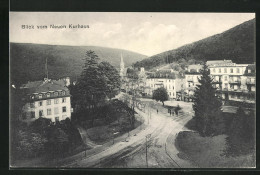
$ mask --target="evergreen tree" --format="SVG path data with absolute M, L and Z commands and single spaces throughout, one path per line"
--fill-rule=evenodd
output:
M 163 87 L 159 87 L 161 88 L 156 88 L 158 89 L 154 90 L 153 94 L 152 99 L 155 99 L 157 101 L 161 101 L 163 104 L 164 107 L 164 101 L 168 100 L 168 95 L 167 90 Z
M 105 76 L 104 80 L 106 81 L 106 90 L 105 92 L 106 94 L 110 99 L 116 95 L 121 85 L 120 78 L 120 76 L 118 72 L 110 63 L 106 62 L 101 62 L 99 65 L 100 70 L 103 76 Z
M 106 95 L 105 94 L 106 89 L 107 85 L 106 83 L 107 81 L 106 77 L 103 75 L 99 67 L 98 60 L 99 59 L 97 55 L 92 51 L 87 51 L 86 53 L 85 62 L 81 76 L 76 88 L 78 93 L 78 98 L 80 102 L 81 103 L 78 103 L 82 108 L 95 110 L 99 102 L 105 101 L 104 100 Z
M 216 94 L 216 90 L 212 85 L 212 81 L 213 81 L 210 75 L 210 71 L 207 67 L 205 63 L 201 71 L 200 71 L 202 75 L 200 79 L 198 80 L 200 84 L 197 86 L 194 95 L 194 103 L 193 108 L 195 112 L 196 124 L 197 128 L 201 135 L 206 136 L 215 135 L 219 134 L 219 132 L 224 129 L 222 128 L 221 130 L 221 125 L 223 125 L 222 119 L 223 119 L 221 114 L 222 114 L 221 108 L 222 104 L 220 99 Z

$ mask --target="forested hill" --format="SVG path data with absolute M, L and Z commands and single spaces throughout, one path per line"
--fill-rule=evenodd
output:
M 185 45 L 176 49 L 161 53 L 150 57 L 138 62 L 134 63 L 134 67 L 144 67 L 147 69 L 151 69 L 155 67 L 169 63 L 176 62 L 184 58 L 187 62 L 192 59 L 200 61 L 223 59 L 230 59 L 236 63 L 253 63 L 255 59 L 254 56 L 255 51 L 254 47 L 255 39 L 255 19 L 253 19 L 248 21 L 234 27 L 224 32 L 198 41 L 190 44 Z
M 125 66 L 129 66 L 133 63 L 141 60 L 148 57 L 134 52 L 118 49 L 109 48 L 92 46 L 75 46 L 53 45 L 34 44 L 16 43 L 10 43 L 10 65 L 11 81 L 15 82 L 19 81 L 24 82 L 43 79 L 45 74 L 45 59 L 48 58 L 48 64 L 49 78 L 53 79 L 57 79 L 64 76 L 69 76 L 73 78 L 80 75 L 84 61 L 85 54 L 87 50 L 93 50 L 99 57 L 101 61 L 107 61 L 115 67 L 119 67 L 120 62 L 120 58 L 121 52 L 124 59 Z

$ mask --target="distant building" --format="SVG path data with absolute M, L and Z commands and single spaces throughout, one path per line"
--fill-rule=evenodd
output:
M 122 80 L 126 75 L 125 65 L 124 62 L 122 54 L 121 53 L 120 67 L 120 70 L 119 73 Z
M 211 76 L 214 80 L 214 84 L 213 86 L 217 89 L 223 100 L 229 101 L 244 101 L 250 103 L 255 103 L 255 99 L 254 95 L 255 89 L 255 65 L 244 64 L 240 64 L 232 63 L 232 61 L 226 62 L 229 60 L 225 60 L 222 63 L 220 62 L 216 63 L 218 64 L 207 63 L 208 67 L 209 67 Z M 252 73 L 247 73 L 250 72 Z
M 25 84 L 20 87 L 26 95 L 26 97 L 24 100 L 27 102 L 23 108 L 22 120 L 26 122 L 30 122 L 41 117 L 47 118 L 54 122 L 64 120 L 67 118 L 71 119 L 71 110 L 70 93 L 67 87 L 70 81 L 68 77 L 58 80 L 52 80 L 45 78 L 44 81 L 39 81 L 29 82 Z
M 210 70 L 210 74 L 213 79 L 213 85 L 217 90 L 218 94 L 222 97 L 223 101 L 240 101 L 240 102 L 244 101 L 250 103 L 255 103 L 255 65 L 243 64 L 238 64 L 234 63 L 230 60 L 215 60 L 213 61 L 207 61 L 206 64 Z M 192 97 L 194 93 L 195 87 L 199 84 L 198 80 L 201 76 L 199 71 L 204 66 L 200 65 L 190 65 L 185 73 L 185 81 L 186 87 L 185 91 L 188 98 Z
M 181 90 L 183 88 L 184 84 L 184 79 L 182 79 L 176 78 L 175 73 L 174 75 L 173 70 L 159 70 L 157 71 L 149 74 L 146 80 L 147 91 L 145 92 L 149 95 L 152 95 L 154 90 L 160 87 L 164 87 L 167 91 L 169 96 L 169 98 L 174 99 L 177 97 L 176 92 Z
M 201 76 L 200 70 L 202 69 L 203 65 L 199 65 L 200 64 L 196 65 L 189 65 L 186 72 L 185 73 L 185 85 L 186 89 L 185 87 L 186 99 L 189 101 L 191 101 L 193 97 L 196 86 L 200 83 L 199 82 L 198 80 Z

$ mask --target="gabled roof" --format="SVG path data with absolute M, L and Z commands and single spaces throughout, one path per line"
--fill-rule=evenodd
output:
M 28 82 L 28 83 L 21 86 L 21 89 L 26 89 L 26 90 L 28 94 L 39 93 L 53 91 L 63 90 L 67 91 L 69 89 L 66 86 L 65 82 L 62 80 L 49 80 L 51 79 L 43 81 L 38 81 Z

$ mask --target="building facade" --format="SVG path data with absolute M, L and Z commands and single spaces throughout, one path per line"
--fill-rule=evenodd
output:
M 180 89 L 184 88 L 184 79 L 182 79 L 176 78 L 172 71 L 165 72 L 159 71 L 158 70 L 155 74 L 149 75 L 146 79 L 146 93 L 151 96 L 152 95 L 154 90 L 161 87 L 164 87 L 167 91 L 170 99 L 176 99 L 177 95 L 176 92 L 182 90 Z
M 207 65 L 210 70 L 210 74 L 213 79 L 213 85 L 217 90 L 219 96 L 225 101 L 235 101 L 251 103 L 255 103 L 255 65 L 242 64 L 238 64 L 234 63 L 230 60 L 216 60 L 214 61 L 207 61 L 206 65 Z M 198 65 L 190 65 L 188 70 L 185 75 L 186 88 L 185 92 L 186 92 L 188 96 L 193 96 L 195 88 L 198 84 L 198 80 L 201 76 L 198 70 L 202 68 L 202 65 L 198 66 Z M 199 68 L 195 70 L 190 68 L 197 66 Z
M 67 118 L 71 119 L 71 110 L 70 93 L 67 87 L 68 83 L 62 79 L 57 81 L 48 79 L 44 79 L 44 81 L 29 82 L 21 87 L 25 94 L 26 94 L 26 98 L 24 99 L 26 102 L 23 108 L 23 113 L 20 119 L 28 123 L 42 117 L 50 119 L 53 122 L 64 120 Z

